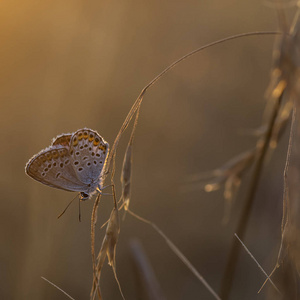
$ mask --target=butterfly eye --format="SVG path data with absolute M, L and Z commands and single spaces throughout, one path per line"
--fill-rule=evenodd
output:
M 89 198 L 89 194 L 83 192 L 79 193 L 81 194 L 81 198 L 80 196 L 81 200 L 85 200 Z

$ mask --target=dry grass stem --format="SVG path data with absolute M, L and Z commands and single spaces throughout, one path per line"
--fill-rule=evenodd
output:
M 226 224 L 229 221 L 231 208 L 234 198 L 239 188 L 243 175 L 252 165 L 256 157 L 262 149 L 263 143 L 262 136 L 266 134 L 267 130 L 267 125 L 264 125 L 259 128 L 251 132 L 260 138 L 259 139 L 255 148 L 242 153 L 231 159 L 219 168 L 208 172 L 192 175 L 188 177 L 186 181 L 187 183 L 182 190 L 192 190 L 202 188 L 207 192 L 211 192 L 219 189 L 224 184 L 224 188 L 225 210 L 223 220 L 222 222 Z M 293 106 L 292 101 L 287 101 L 280 110 L 273 128 L 272 135 L 269 145 L 270 149 L 276 149 L 278 142 L 287 126 Z
M 264 282 L 258 291 L 258 293 L 260 293 L 262 289 L 263 289 L 265 285 L 270 279 L 276 270 L 276 269 L 280 267 L 280 265 L 276 264 L 275 266 Z
M 91 219 L 91 249 L 93 268 L 93 284 L 92 291 L 94 292 L 95 289 L 97 289 L 98 299 L 100 300 L 102 299 L 101 294 L 100 287 L 98 283 L 97 271 L 96 261 L 95 252 L 95 228 L 97 221 L 97 210 L 100 202 L 101 194 L 98 194 L 94 203 Z M 91 291 L 91 299 L 93 293 Z
M 41 277 L 41 278 L 53 286 L 60 291 L 70 299 L 72 300 L 76 300 L 68 294 L 62 289 L 56 285 L 55 284 L 44 277 Z
M 261 139 L 258 145 L 261 147 L 261 151 L 258 153 L 253 172 L 247 196 L 238 224 L 236 232 L 241 239 L 243 239 L 247 226 L 250 215 L 251 210 L 256 192 L 266 154 L 270 143 L 275 122 L 279 111 L 281 106 L 282 94 L 275 103 L 268 127 L 268 130 L 264 139 Z M 221 288 L 221 296 L 223 300 L 227 300 L 230 292 L 233 280 L 240 249 L 240 245 L 235 238 L 232 243 L 230 252 L 223 277 Z
M 257 161 L 250 186 L 249 193 L 238 225 L 237 234 L 243 239 L 247 225 L 256 189 L 260 176 L 264 158 L 271 141 L 275 126 L 276 119 L 279 114 L 283 96 L 284 93 L 289 102 L 292 95 L 299 95 L 298 72 L 299 74 L 299 40 L 297 27 L 299 27 L 298 17 L 299 9 L 297 12 L 294 20 L 297 18 L 290 30 L 287 34 L 285 23 L 286 25 L 284 14 L 278 10 L 279 21 L 282 25 L 284 33 L 280 39 L 279 46 L 276 47 L 274 51 L 274 66 L 272 71 L 270 83 L 266 94 L 269 100 L 273 102 L 274 107 L 271 116 L 265 138 L 260 141 L 262 149 L 261 153 Z M 233 241 L 232 247 L 224 275 L 221 290 L 221 295 L 223 300 L 227 300 L 230 292 L 239 251 L 239 245 L 237 241 Z
M 116 282 L 117 282 L 122 298 L 125 299 L 116 273 L 116 247 L 120 230 L 118 207 L 115 195 L 115 186 L 112 177 L 111 182 L 113 194 L 114 206 L 107 224 L 106 232 L 104 237 L 102 243 L 99 253 L 97 257 L 97 263 L 95 262 L 94 241 L 92 239 L 92 253 L 94 265 L 94 270 L 93 283 L 91 293 L 91 299 L 95 299 L 97 293 L 99 299 L 101 299 L 100 284 L 100 278 L 103 265 L 106 258 L 107 257 L 109 265 L 112 267 Z M 93 220 L 92 225 L 93 230 L 95 229 L 96 219 L 96 213 L 98 204 L 94 206 L 92 220 Z M 114 167 L 111 174 L 114 175 Z M 98 199 L 100 195 L 96 198 Z
M 145 86 L 142 90 L 132 106 L 123 123 L 115 139 L 107 160 L 107 169 L 109 169 L 111 165 L 114 156 L 121 137 L 124 132 L 128 126 L 132 118 L 137 110 L 140 106 L 142 102 L 144 96 L 147 90 L 153 85 L 168 72 L 176 66 L 181 62 L 194 55 L 202 51 L 203 50 L 211 47 L 228 41 L 245 37 L 253 36 L 266 35 L 275 35 L 280 34 L 280 32 L 274 31 L 257 31 L 255 32 L 251 32 L 239 34 L 221 39 L 217 41 L 210 43 L 199 48 L 194 50 L 178 59 L 166 68 Z
M 272 95 L 275 97 L 278 91 L 284 90 L 286 94 L 287 102 L 294 104 L 294 110 L 290 132 L 289 142 L 284 173 L 283 213 L 282 222 L 282 236 L 280 248 L 278 254 L 277 261 L 272 273 L 287 260 L 288 267 L 296 269 L 299 277 L 300 266 L 299 245 L 299 233 L 300 229 L 299 218 L 299 175 L 300 175 L 298 162 L 299 158 L 299 123 L 300 117 L 299 113 L 300 85 L 300 23 L 299 15 L 300 11 L 298 7 L 289 30 L 285 23 L 285 18 L 282 10 L 278 9 L 278 13 L 282 16 L 280 21 L 285 33 L 278 42 L 278 46 L 274 54 L 275 64 L 272 74 L 272 78 L 270 86 L 270 90 L 274 89 Z M 290 287 L 285 286 L 285 294 L 289 294 Z M 262 287 L 268 281 L 266 280 Z
M 269 276 L 262 267 L 252 254 L 246 246 L 240 239 L 236 233 L 235 236 L 241 244 L 248 254 L 253 260 L 257 265 L 262 272 L 267 278 L 270 282 L 276 291 L 281 295 L 282 295 L 279 290 L 274 283 L 270 278 Z M 259 289 L 258 294 L 260 291 Z
M 283 106 L 282 110 L 280 112 L 275 124 L 273 132 L 271 141 L 270 142 L 270 148 L 274 149 L 277 147 L 279 139 L 280 139 L 285 131 L 289 120 L 290 120 L 291 114 L 293 107 L 293 102 L 291 101 L 287 101 Z
M 157 225 L 150 221 L 139 216 L 130 210 L 128 208 L 128 213 L 136 218 L 141 221 L 153 227 L 157 233 L 162 236 L 165 241 L 170 248 L 176 255 L 187 267 L 196 277 L 206 288 L 211 294 L 215 299 L 220 300 L 222 300 L 221 299 L 213 289 L 203 277 L 195 268 L 191 263 L 182 253 L 166 235 L 161 231 Z
M 270 142 L 270 148 L 274 150 L 277 146 L 279 140 L 285 131 L 287 125 L 289 120 L 290 120 L 291 112 L 293 108 L 293 102 L 287 99 L 287 101 L 283 106 L 279 113 L 275 123 L 271 141 Z M 255 136 L 256 137 L 261 137 L 265 135 L 267 130 L 267 124 L 265 124 L 254 130 L 243 130 L 242 134 L 243 133 Z M 269 111 L 268 106 L 265 111 L 267 112 Z
M 251 32 L 236 35 L 222 39 L 199 48 L 185 55 L 173 63 L 165 69 L 143 88 L 138 97 L 135 101 L 125 119 L 115 139 L 111 149 L 108 155 L 107 163 L 104 172 L 104 178 L 111 171 L 111 184 L 113 189 L 114 203 L 114 207 L 107 225 L 106 233 L 96 262 L 94 245 L 95 239 L 95 228 L 97 216 L 97 211 L 100 199 L 100 196 L 97 197 L 93 209 L 91 220 L 91 246 L 94 276 L 91 294 L 91 298 L 94 299 L 97 293 L 99 299 L 101 299 L 101 294 L 99 284 L 100 276 L 103 264 L 107 255 L 110 266 L 112 266 L 115 277 L 120 289 L 123 298 L 124 298 L 116 275 L 115 266 L 115 259 L 116 245 L 120 229 L 117 203 L 115 197 L 115 188 L 113 180 L 115 171 L 115 161 L 117 148 L 122 135 L 130 123 L 134 115 L 136 114 L 135 120 L 123 162 L 123 166 L 121 178 L 122 188 L 122 193 L 121 198 L 123 202 L 122 206 L 126 210 L 128 210 L 130 198 L 131 177 L 132 159 L 132 153 L 133 141 L 139 115 L 139 110 L 144 96 L 147 90 L 169 71 L 184 60 L 197 53 L 207 48 L 227 41 L 244 37 L 262 35 L 273 35 L 279 33 L 272 31 L 266 31 L 264 32 Z M 189 268 L 207 288 L 214 295 L 216 299 L 220 299 L 203 278 L 194 268 L 190 263 L 173 244 L 155 225 L 150 223 L 164 238 L 173 251 Z M 231 177 L 227 183 L 226 192 L 227 198 L 232 198 L 233 190 L 238 186 L 239 182 L 238 177 Z
M 190 185 L 196 188 L 201 188 L 203 187 L 206 192 L 210 192 L 214 191 L 218 189 L 224 184 L 224 190 L 225 208 L 223 220 L 222 222 L 226 224 L 230 218 L 230 214 L 232 203 L 240 185 L 242 176 L 247 169 L 252 165 L 257 154 L 260 150 L 260 148 L 256 147 L 237 156 L 230 160 L 221 167 L 212 171 L 207 173 L 213 178 L 207 182 L 201 185 L 201 180 L 202 182 L 204 177 L 203 174 L 190 176 L 187 181 L 191 181 Z
M 117 278 L 115 269 L 116 267 L 115 255 L 116 253 L 116 246 L 120 230 L 119 221 L 118 210 L 115 206 L 111 213 L 104 238 L 97 258 L 97 262 L 96 269 L 92 291 L 91 293 L 92 299 L 95 299 L 96 291 L 99 286 L 100 277 L 103 265 L 106 258 L 107 257 L 109 265 L 112 267 L 116 280 L 119 286 L 120 287 L 119 282 Z M 123 298 L 124 297 L 120 288 L 120 290 Z
M 132 163 L 132 152 L 134 136 L 139 116 L 140 107 L 139 105 L 136 115 L 129 142 L 128 143 L 127 147 L 123 161 L 122 173 L 121 176 L 122 190 L 122 194 L 121 198 L 124 205 L 125 212 L 129 207 L 130 197 L 131 185 Z

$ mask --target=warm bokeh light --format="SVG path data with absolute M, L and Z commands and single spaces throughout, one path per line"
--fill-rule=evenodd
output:
M 265 6 L 262 1 L 94 1 L 30 1 L 1 1 L 0 6 L 0 73 L 1 125 L 2 141 L 0 150 L 1 164 L 0 178 L 1 190 L 1 270 L 0 299 L 66 299 L 63 294 L 41 279 L 41 275 L 53 282 L 77 299 L 88 299 L 92 283 L 92 266 L 90 250 L 90 218 L 93 200 L 81 204 L 82 222 L 78 223 L 78 206 L 75 202 L 58 221 L 58 216 L 75 194 L 53 189 L 37 182 L 25 175 L 24 168 L 26 163 L 34 154 L 48 146 L 53 137 L 85 127 L 94 129 L 112 145 L 115 137 L 132 104 L 144 86 L 168 65 L 183 55 L 207 43 L 235 34 L 249 31 L 277 29 L 277 20 L 273 9 Z M 182 192 L 181 188 L 186 176 L 215 169 L 234 156 L 255 146 L 255 138 L 238 133 L 240 129 L 251 129 L 260 126 L 265 101 L 264 94 L 268 85 L 274 36 L 260 36 L 235 40 L 206 50 L 180 64 L 147 92 L 140 113 L 133 151 L 133 171 L 130 209 L 156 223 L 183 252 L 214 289 L 218 290 L 230 243 L 246 188 L 241 186 L 227 226 L 222 225 L 224 209 L 223 190 L 208 194 L 201 190 Z M 212 299 L 207 291 L 175 256 L 152 228 L 127 215 L 120 223 L 121 229 L 117 249 L 117 273 L 126 299 L 137 299 L 138 289 L 131 257 L 130 242 L 136 238 L 142 244 L 167 299 Z M 274 263 L 273 254 L 280 238 L 282 179 L 285 146 L 279 146 L 263 176 L 258 196 L 264 200 L 257 199 L 247 234 L 247 244 L 266 269 L 270 270 Z M 264 279 L 246 253 L 242 253 L 243 262 L 247 267 L 238 269 L 234 299 L 264 299 L 265 294 L 255 295 Z M 105 263 L 101 281 L 104 299 L 121 299 L 112 271 Z M 111 196 L 102 196 L 98 219 L 97 246 L 99 250 L 105 230 L 100 231 L 100 225 L 106 221 L 112 208 Z M 117 153 L 115 181 L 119 197 L 121 185 L 119 181 L 123 156 L 129 136 L 127 132 L 121 140 Z

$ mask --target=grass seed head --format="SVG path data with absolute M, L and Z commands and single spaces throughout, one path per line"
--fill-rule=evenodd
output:
M 128 210 L 130 200 L 131 182 L 131 178 L 132 158 L 132 145 L 133 144 L 129 143 L 124 157 L 121 177 L 122 189 L 122 197 L 124 205 L 124 210 Z

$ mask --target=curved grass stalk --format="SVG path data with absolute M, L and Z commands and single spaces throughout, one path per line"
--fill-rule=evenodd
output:
M 135 101 L 125 119 L 115 139 L 107 161 L 107 169 L 109 169 L 111 164 L 112 159 L 115 155 L 116 150 L 121 137 L 124 132 L 128 126 L 133 116 L 141 104 L 146 91 L 160 79 L 168 72 L 180 63 L 190 57 L 198 53 L 203 50 L 211 47 L 228 41 L 245 37 L 253 36 L 266 35 L 276 35 L 281 33 L 277 31 L 256 31 L 254 32 L 242 33 L 224 38 L 205 45 L 199 48 L 194 50 L 183 56 L 171 64 L 160 73 L 143 88 L 138 97 Z

